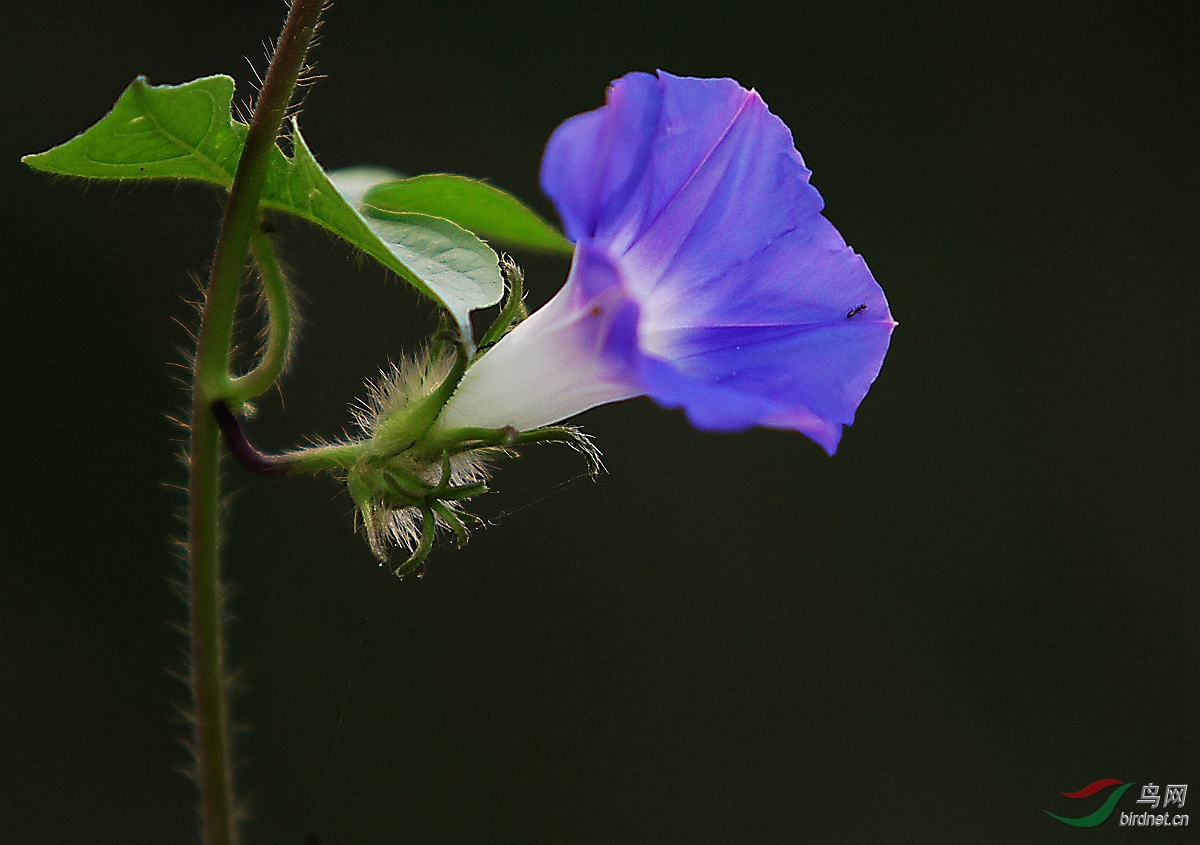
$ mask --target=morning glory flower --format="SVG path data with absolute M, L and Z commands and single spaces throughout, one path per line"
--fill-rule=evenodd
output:
M 441 530 L 452 530 L 463 544 L 473 518 L 463 504 L 486 491 L 492 462 L 531 442 L 560 442 L 575 447 L 598 472 L 600 459 L 591 439 L 572 427 L 554 425 L 594 406 L 644 395 L 669 408 L 681 408 L 696 427 L 729 432 L 759 426 L 801 431 L 832 454 L 882 365 L 894 325 L 885 296 L 863 261 L 821 214 L 823 205 L 789 131 L 756 94 L 732 80 L 683 78 L 661 73 L 632 73 L 612 83 L 604 107 L 566 120 L 548 140 L 540 179 L 575 247 L 567 283 L 545 306 L 508 329 L 522 311 L 520 268 L 504 261 L 510 294 L 480 350 L 440 333 L 429 351 L 383 375 L 357 415 L 363 443 L 345 476 L 373 552 L 384 562 L 392 545 L 409 549 L 410 557 L 394 571 L 401 576 L 419 569 Z
M 754 92 L 729 79 L 686 78 L 633 72 L 611 83 L 604 107 L 570 118 L 551 135 L 542 161 L 541 186 L 556 206 L 568 238 L 576 245 L 569 278 L 560 292 L 470 365 L 437 424 L 442 430 L 467 427 L 537 429 L 596 406 L 645 394 L 666 408 L 682 408 L 693 425 L 706 430 L 733 431 L 762 426 L 803 432 L 832 454 L 882 365 L 894 325 L 885 296 L 865 264 L 821 213 L 823 202 L 786 126 Z

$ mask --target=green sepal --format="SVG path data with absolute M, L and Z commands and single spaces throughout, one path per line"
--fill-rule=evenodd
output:
M 369 517 L 377 494 L 369 482 L 357 468 L 351 468 L 346 477 L 348 492 L 366 521 Z
M 513 260 L 506 255 L 503 265 L 505 277 L 508 281 L 508 292 L 504 303 L 494 322 L 484 333 L 475 356 L 477 358 L 498 342 L 516 323 L 528 317 L 528 311 L 524 303 L 523 273 Z
M 442 451 L 449 455 L 485 448 L 506 448 L 514 446 L 521 442 L 521 432 L 510 426 L 499 428 L 467 427 L 451 429 L 442 429 L 431 432 L 422 447 L 432 452 Z
M 604 469 L 600 451 L 589 436 L 576 427 L 559 425 L 540 428 L 521 432 L 516 440 L 519 445 L 542 442 L 561 443 L 569 446 L 584 457 L 588 465 L 588 473 L 593 476 L 599 475 Z
M 472 498 L 489 492 L 486 482 L 476 482 L 474 483 L 465 485 L 448 487 L 438 498 L 442 501 L 460 501 Z
M 386 457 L 407 452 L 420 444 L 424 450 L 426 437 L 465 373 L 471 354 L 460 339 L 455 345 L 455 358 L 453 366 L 443 381 L 427 394 L 408 403 L 402 411 L 385 416 L 379 420 L 372 436 L 372 448 L 378 454 Z
M 513 195 L 487 182 L 453 174 L 425 174 L 409 178 L 385 182 L 374 186 L 363 196 L 363 205 L 369 215 L 386 218 L 393 214 L 414 212 L 445 218 L 480 236 L 509 247 L 559 253 L 570 257 L 574 247 L 558 230 Z
M 392 509 L 418 506 L 425 500 L 427 493 L 419 479 L 416 486 L 398 470 L 394 468 L 381 470 L 376 477 L 379 483 L 385 491 L 380 497 L 381 501 Z
M 455 512 L 441 501 L 434 500 L 429 504 L 432 509 L 455 533 L 458 547 L 463 548 L 469 540 L 469 533 L 465 525 Z
M 417 547 L 406 561 L 394 570 L 394 575 L 402 579 L 417 569 L 424 561 L 432 549 L 434 540 L 436 536 L 436 519 L 432 507 L 424 504 L 420 507 L 422 515 L 422 522 L 420 539 Z

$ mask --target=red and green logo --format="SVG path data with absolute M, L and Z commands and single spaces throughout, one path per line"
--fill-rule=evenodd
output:
M 1094 827 L 1108 819 L 1122 795 L 1135 784 L 1131 783 L 1125 783 L 1116 779 L 1109 778 L 1096 781 L 1075 792 L 1066 792 L 1060 793 L 1065 797 L 1071 799 L 1086 799 L 1114 786 L 1119 787 L 1112 791 L 1100 807 L 1090 814 L 1076 818 L 1066 817 L 1058 815 L 1046 810 L 1047 814 L 1059 821 L 1075 827 Z

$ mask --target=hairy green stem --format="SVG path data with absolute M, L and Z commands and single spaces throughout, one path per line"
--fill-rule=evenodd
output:
M 277 476 L 349 469 L 354 466 L 369 446 L 369 441 L 363 440 L 324 444 L 301 448 L 282 453 L 264 453 L 255 446 L 242 426 L 240 419 L 234 414 L 225 400 L 215 400 L 211 407 L 211 411 L 223 436 L 228 449 L 235 459 L 247 469 L 260 475 Z
M 253 399 L 273 387 L 285 368 L 291 344 L 291 305 L 287 281 L 281 269 L 269 236 L 261 227 L 255 227 L 250 237 L 250 248 L 262 281 L 268 312 L 268 334 L 266 346 L 261 359 L 249 373 L 233 379 L 231 385 L 232 395 L 245 400 Z
M 313 473 L 325 471 L 350 469 L 363 453 L 367 445 L 366 441 L 351 441 L 353 442 L 334 443 L 303 448 L 283 453 L 281 457 L 287 474 Z
M 203 307 L 194 370 L 189 465 L 189 523 L 188 546 L 189 628 L 191 636 L 190 673 L 194 723 L 194 748 L 201 799 L 201 826 L 204 845 L 234 845 L 238 838 L 222 632 L 222 591 L 219 566 L 220 458 L 219 429 L 210 409 L 216 399 L 239 401 L 229 371 L 234 314 L 252 234 L 258 221 L 260 200 L 269 159 L 305 60 L 324 0 L 293 0 L 258 99 L 223 218 Z

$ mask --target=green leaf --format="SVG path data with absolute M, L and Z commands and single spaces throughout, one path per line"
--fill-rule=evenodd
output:
M 151 86 L 140 76 L 126 88 L 111 111 L 95 125 L 73 139 L 43 153 L 24 156 L 22 161 L 35 169 L 64 175 L 103 179 L 164 178 L 198 179 L 227 187 L 231 186 L 246 134 L 246 125 L 233 122 L 230 111 L 235 82 L 228 76 L 210 76 L 179 85 Z
M 574 246 L 550 224 L 514 196 L 486 182 L 451 174 L 428 174 L 375 185 L 364 197 L 365 210 L 371 215 L 385 218 L 396 213 L 421 213 L 448 219 L 482 237 L 514 247 L 571 254 Z
M 375 177 L 389 178 L 392 173 L 372 168 L 357 168 L 328 175 L 317 165 L 297 128 L 293 132 L 295 153 L 289 178 L 277 195 L 264 200 L 264 204 L 301 216 L 326 227 L 441 303 L 454 318 L 465 338 L 472 339 L 469 311 L 497 304 L 503 295 L 504 286 L 496 253 L 478 237 L 450 221 L 424 214 L 404 214 L 383 221 L 360 213 L 362 195 L 374 184 Z M 274 186 L 268 184 L 264 197 Z
M 468 340 L 472 337 L 468 312 L 498 303 L 504 291 L 496 253 L 475 235 L 451 222 L 426 214 L 405 213 L 384 221 L 366 217 L 358 211 L 362 195 L 376 182 L 396 180 L 392 171 L 358 169 L 340 186 L 334 184 L 312 155 L 298 129 L 293 125 L 294 156 L 290 160 L 276 147 L 273 151 L 261 200 L 262 207 L 297 215 L 332 231 L 441 304 L 451 314 Z M 110 113 L 76 138 L 48 151 L 21 159 L 33 168 L 53 173 L 97 179 L 191 179 L 231 187 L 248 127 L 230 116 L 235 83 L 227 76 L 213 76 L 178 85 L 151 86 L 140 76 L 125 90 Z

